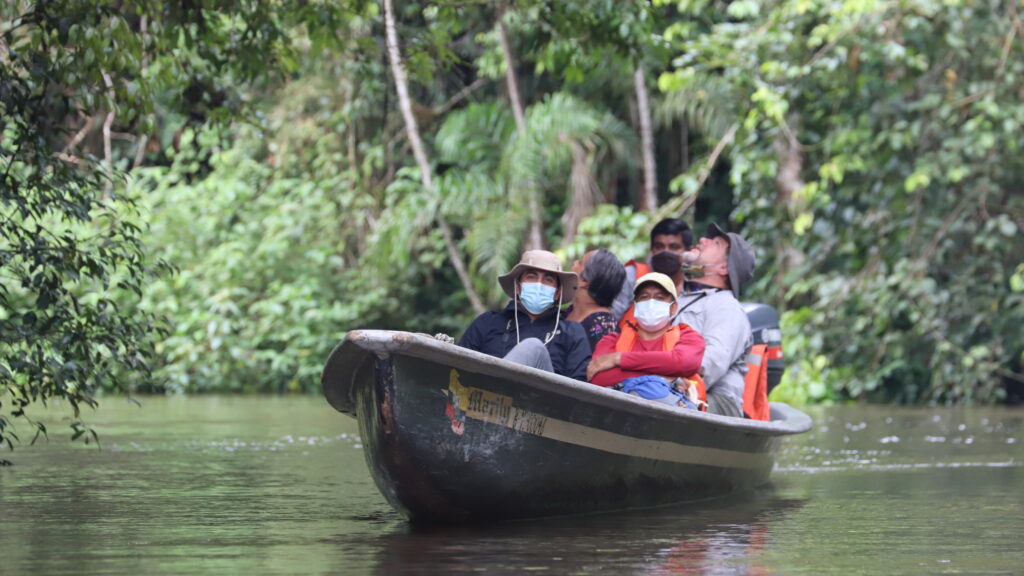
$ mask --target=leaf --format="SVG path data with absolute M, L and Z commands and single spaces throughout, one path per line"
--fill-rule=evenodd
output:
M 1018 227 L 1014 221 L 1007 217 L 1001 217 L 998 222 L 999 230 L 1002 235 L 1009 237 L 1015 237 L 1018 232 Z
M 794 233 L 798 236 L 803 236 L 812 227 L 814 220 L 814 214 L 810 212 L 802 212 L 794 219 L 793 226 Z

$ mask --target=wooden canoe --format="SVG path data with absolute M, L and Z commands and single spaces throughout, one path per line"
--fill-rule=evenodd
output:
M 509 362 L 446 343 L 426 335 L 392 331 L 352 330 L 331 354 L 321 377 L 326 400 L 341 413 L 357 418 L 368 465 L 379 490 L 392 505 L 413 522 L 446 523 L 512 519 L 649 507 L 730 494 L 758 487 L 768 480 L 783 437 L 811 429 L 810 417 L 784 404 L 772 403 L 770 422 L 718 416 L 676 408 Z

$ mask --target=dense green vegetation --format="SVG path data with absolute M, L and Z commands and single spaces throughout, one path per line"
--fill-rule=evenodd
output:
M 10 418 L 34 401 L 63 396 L 73 404 L 94 404 L 96 391 L 313 391 L 325 356 L 347 329 L 370 326 L 458 334 L 478 310 L 502 303 L 495 277 L 527 246 L 545 246 L 572 258 L 590 245 L 608 246 L 624 260 L 644 254 L 648 226 L 663 215 L 683 216 L 697 227 L 727 220 L 759 249 L 758 275 L 745 296 L 783 309 L 790 371 L 778 397 L 798 402 L 851 398 L 906 402 L 1004 402 L 1021 386 L 1024 324 L 1024 155 L 1024 29 L 1019 1 L 694 1 L 444 2 L 431 3 L 196 1 L 178 4 L 69 0 L 0 6 L 0 403 L 0 441 L 14 437 Z

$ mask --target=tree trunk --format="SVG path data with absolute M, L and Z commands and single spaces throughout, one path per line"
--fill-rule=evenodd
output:
M 802 176 L 804 157 L 795 135 L 788 130 L 779 132 L 774 143 L 778 165 L 776 177 L 776 204 L 781 221 L 780 228 L 787 231 L 781 235 L 775 261 L 776 275 L 775 288 L 775 302 L 777 306 L 783 306 L 785 302 L 787 272 L 801 264 L 805 257 L 788 240 L 794 216 L 802 208 L 794 200 L 793 195 L 805 185 Z M 790 126 L 796 126 L 796 118 L 790 117 Z
M 653 215 L 658 207 L 656 166 L 653 131 L 649 99 L 642 65 L 638 61 L 634 75 L 634 82 L 637 102 L 642 148 L 643 170 L 643 191 L 641 203 L 642 208 Z
M 580 222 L 585 218 L 593 214 L 596 206 L 602 200 L 601 191 L 593 176 L 592 162 L 583 146 L 576 142 L 571 143 L 573 159 L 572 163 L 571 180 L 572 198 L 569 206 L 562 218 L 565 233 L 562 242 L 564 247 L 573 242 Z
M 352 174 L 359 174 L 357 151 L 357 142 L 356 125 L 351 114 L 346 121 L 347 156 L 349 168 Z M 357 90 L 352 81 L 346 84 L 345 94 L 346 108 L 351 110 L 355 99 L 355 94 Z
M 681 136 L 680 140 L 681 146 L 681 168 L 680 172 L 684 173 L 688 171 L 690 167 L 689 138 L 689 118 L 688 112 L 684 112 L 681 123 Z
M 107 90 L 107 94 L 110 108 L 105 117 L 102 127 L 102 131 L 104 155 L 104 163 L 107 174 L 105 186 L 105 190 L 108 195 L 112 192 L 114 175 L 113 174 L 113 161 L 112 156 L 111 133 L 112 127 L 116 114 L 114 107 L 115 96 L 111 76 L 106 72 L 102 70 L 102 74 Z
M 511 50 L 507 27 L 504 20 L 505 10 L 505 2 L 499 2 L 497 16 L 499 36 L 506 66 L 506 85 L 519 136 L 523 137 L 527 130 L 525 118 L 525 113 L 520 94 L 516 74 L 515 60 Z M 532 190 L 528 196 L 529 224 L 524 249 L 543 249 L 543 222 L 540 201 Z
M 516 75 L 515 63 L 510 45 L 507 27 L 504 20 L 505 12 L 505 4 L 501 1 L 498 6 L 498 26 L 500 41 L 506 65 L 506 82 L 510 101 L 518 131 L 522 133 L 526 131 L 525 112 L 520 95 Z
M 151 134 L 140 133 L 137 137 L 137 144 L 131 170 L 133 170 L 141 166 L 145 158 L 145 153 L 151 138 Z M 148 44 L 148 18 L 145 16 L 141 16 L 139 24 L 141 38 L 144 46 Z M 149 56 L 147 51 L 143 50 L 140 69 L 142 76 L 145 76 L 149 61 Z M 155 114 L 150 114 L 148 117 L 153 126 L 156 126 Z
M 435 191 L 431 169 L 419 133 L 408 90 L 408 82 L 399 47 L 392 0 L 384 0 L 386 37 L 389 57 L 399 100 L 399 104 L 405 123 L 407 135 L 416 161 L 421 172 L 421 182 L 428 191 Z M 441 229 L 446 247 L 453 266 L 474 309 L 478 314 L 484 312 L 485 308 L 472 286 L 471 280 L 454 240 L 454 236 L 443 215 L 439 210 L 435 217 Z

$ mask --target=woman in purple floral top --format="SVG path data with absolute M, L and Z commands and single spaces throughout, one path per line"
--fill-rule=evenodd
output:
M 572 304 L 564 313 L 564 320 L 579 322 L 586 332 L 592 350 L 605 334 L 618 332 L 618 325 L 611 311 L 611 305 L 622 286 L 626 275 L 625 266 L 610 252 L 604 248 L 588 251 L 582 258 L 574 260 L 573 269 L 580 279 Z

